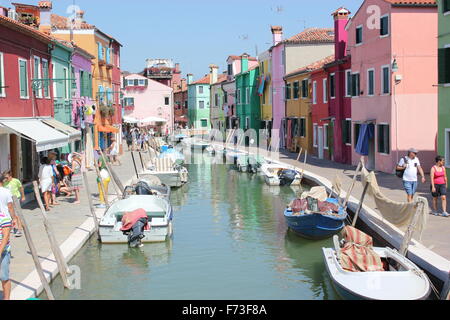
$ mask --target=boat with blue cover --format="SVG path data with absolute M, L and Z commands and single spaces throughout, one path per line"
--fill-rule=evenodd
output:
M 317 240 L 320 239 L 325 239 L 337 234 L 345 227 L 345 221 L 347 217 L 347 213 L 342 206 L 340 207 L 337 200 L 332 198 L 328 198 L 324 201 L 320 202 L 322 204 L 317 210 L 309 210 L 307 206 L 303 206 L 300 211 L 293 209 L 293 204 L 285 210 L 284 214 L 288 227 L 297 234 L 305 238 Z M 306 199 L 302 199 L 306 202 L 310 202 Z

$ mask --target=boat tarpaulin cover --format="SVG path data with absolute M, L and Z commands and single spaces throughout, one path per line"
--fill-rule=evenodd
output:
M 423 231 L 426 227 L 429 215 L 428 212 L 429 205 L 427 199 L 423 197 L 418 197 L 416 202 L 410 203 L 393 201 L 385 196 L 380 189 L 374 172 L 370 172 L 365 168 L 363 167 L 361 175 L 362 175 L 361 181 L 364 187 L 367 181 L 369 184 L 367 193 L 373 197 L 377 207 L 383 218 L 398 227 L 401 228 L 408 226 L 411 222 L 417 209 L 418 204 L 422 202 L 424 206 L 421 207 L 422 211 L 415 227 L 415 232 L 418 237 L 418 240 L 421 240 Z
M 361 124 L 359 134 L 358 140 L 355 151 L 359 154 L 364 156 L 368 156 L 369 154 L 369 142 L 374 136 L 374 132 L 375 128 L 373 124 Z
M 133 211 L 125 213 L 122 219 L 122 226 L 120 230 L 122 231 L 126 231 L 131 230 L 136 223 L 141 219 L 144 218 L 144 219 L 148 219 L 147 212 L 143 209 L 137 209 Z M 144 229 L 145 230 L 149 230 L 149 226 L 148 223 Z
M 16 120 L 0 120 L 0 126 L 4 127 L 8 130 L 18 135 L 35 142 L 37 152 L 40 152 L 55 149 L 67 146 L 69 142 L 69 136 L 49 126 L 38 119 L 18 119 Z
M 384 271 L 383 264 L 380 258 L 373 249 L 373 240 L 370 236 L 355 228 L 350 226 L 346 226 L 343 231 L 345 242 L 345 244 L 340 253 L 340 263 L 343 269 L 352 272 L 367 272 Z

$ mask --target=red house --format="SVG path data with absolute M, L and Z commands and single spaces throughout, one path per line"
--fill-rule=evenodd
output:
M 328 93 L 329 113 L 331 124 L 330 126 L 333 140 L 328 151 L 332 151 L 332 157 L 334 161 L 346 164 L 351 164 L 352 151 L 351 130 L 351 93 L 348 79 L 351 75 L 351 58 L 347 53 L 347 32 L 345 28 L 349 19 L 350 11 L 345 8 L 341 7 L 332 14 L 335 24 L 335 61 L 325 65 L 323 69 L 328 73 L 327 88 Z

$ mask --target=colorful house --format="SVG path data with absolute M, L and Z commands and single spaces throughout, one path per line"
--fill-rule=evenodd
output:
M 175 128 L 179 127 L 184 128 L 187 126 L 188 120 L 188 91 L 186 79 L 181 79 L 179 84 L 175 85 L 174 94 L 174 106 Z
M 286 116 L 285 93 L 286 92 L 284 79 L 285 75 L 297 69 L 308 65 L 333 53 L 334 49 L 334 30 L 326 28 L 310 28 L 283 41 L 283 30 L 281 26 L 272 26 L 271 29 L 273 37 L 273 45 L 270 50 L 272 59 L 272 101 L 273 129 L 280 129 L 280 145 L 283 149 L 285 146 L 284 134 L 286 129 L 281 127 L 282 121 Z M 277 140 L 273 139 L 273 144 L 276 144 Z M 273 145 L 274 150 L 279 146 Z
M 307 67 L 310 71 L 311 97 L 312 106 L 311 104 L 311 118 L 313 126 L 313 154 L 320 159 L 334 160 L 334 154 L 333 150 L 334 142 L 334 132 L 332 118 L 330 115 L 329 105 L 328 82 L 328 73 L 324 68 L 325 65 L 334 61 L 335 59 L 334 55 L 332 55 L 319 61 Z
M 53 36 L 59 39 L 71 42 L 82 48 L 95 57 L 93 60 L 93 96 L 96 102 L 96 113 L 94 123 L 94 142 L 95 148 L 104 148 L 108 146 L 111 134 L 116 134 L 117 141 L 121 141 L 121 132 L 122 118 L 120 96 L 120 83 L 121 79 L 120 66 L 120 51 L 121 45 L 116 39 L 102 31 L 96 27 L 84 21 L 84 12 L 80 10 L 77 14 L 75 26 L 72 28 L 67 18 L 52 13 L 49 20 L 41 18 L 40 24 L 42 28 L 48 28 Z
M 330 122 L 330 128 L 333 139 L 332 152 L 333 150 L 333 160 L 340 163 L 351 164 L 352 153 L 351 130 L 352 125 L 351 116 L 351 101 L 350 90 L 346 85 L 348 75 L 349 77 L 351 66 L 351 58 L 348 54 L 347 48 L 348 38 L 348 34 L 345 28 L 348 22 L 350 11 L 342 7 L 332 13 L 335 25 L 335 60 L 324 67 L 328 74 L 326 82 L 326 88 L 328 96 Z
M 261 128 L 268 130 L 269 135 L 271 134 L 272 122 L 273 117 L 272 110 L 272 96 L 271 73 L 271 65 L 272 59 L 270 51 L 266 51 L 261 54 L 258 57 L 260 73 L 261 73 L 260 86 L 258 94 L 260 95 L 261 115 Z
M 412 2 L 392 0 L 366 0 L 346 26 L 349 37 L 348 42 L 351 58 L 351 69 L 349 77 L 352 99 L 353 144 L 352 161 L 356 166 L 361 156 L 367 157 L 367 168 L 393 174 L 396 164 L 409 148 L 414 147 L 419 150 L 423 167 L 429 170 L 434 162 L 436 151 L 437 119 L 437 90 L 436 83 L 438 66 L 437 65 L 437 6 L 434 0 Z M 377 6 L 380 10 L 380 16 L 367 15 L 370 6 Z
M 244 53 L 241 57 L 241 72 L 236 75 L 236 106 L 239 128 L 244 130 L 253 129 L 258 133 L 261 126 L 261 117 L 260 98 L 258 94 L 259 78 L 259 64 L 249 68 L 249 55 Z
M 222 85 L 227 79 L 227 74 L 218 74 L 218 66 L 212 64 L 210 67 L 211 72 L 210 101 L 211 102 L 210 117 L 211 128 L 220 131 L 224 136 L 226 128 L 225 122 L 224 103 L 224 90 L 222 89 Z
M 146 59 L 146 69 L 140 74 L 150 79 L 159 82 L 167 86 L 174 88 L 181 83 L 181 72 L 179 63 L 174 63 L 172 59 Z
M 144 125 L 153 125 L 155 130 L 163 134 L 173 132 L 174 117 L 173 108 L 173 89 L 159 82 L 147 78 L 138 74 L 130 74 L 124 78 L 124 95 L 123 99 L 124 103 L 125 113 L 124 121 L 128 121 L 125 119 L 137 120 Z
M 211 128 L 210 119 L 210 74 L 205 75 L 204 77 L 194 82 L 192 82 L 193 77 L 192 74 L 188 74 L 188 112 L 189 126 L 190 128 L 207 130 Z
M 450 32 L 450 0 L 439 0 L 438 3 L 439 6 L 438 11 L 439 28 L 438 43 L 439 47 L 438 51 L 439 65 L 438 84 L 439 82 L 439 98 L 438 96 L 439 105 L 438 122 L 439 120 L 438 141 L 438 149 L 440 155 L 445 156 L 447 168 L 450 168 Z

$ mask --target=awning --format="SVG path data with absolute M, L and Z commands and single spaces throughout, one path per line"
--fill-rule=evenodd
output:
M 139 123 L 139 120 L 135 118 L 128 116 L 123 116 L 122 119 L 124 123 L 135 124 Z
M 72 142 L 81 140 L 81 135 L 82 137 L 81 131 L 75 129 L 59 121 L 52 118 L 47 118 L 49 119 L 43 119 L 42 121 L 46 124 L 63 133 L 69 136 L 69 142 Z
M 167 120 L 163 118 L 153 117 L 150 117 L 140 120 L 141 123 L 155 123 L 159 122 L 166 123 L 167 121 Z
M 188 119 L 184 116 L 179 116 L 175 117 L 175 122 L 188 122 Z
M 63 147 L 69 143 L 69 138 L 67 135 L 60 132 L 45 124 L 41 120 L 35 119 L 0 120 L 0 125 L 12 133 L 32 141 L 36 144 L 36 148 L 37 152 L 45 151 Z

